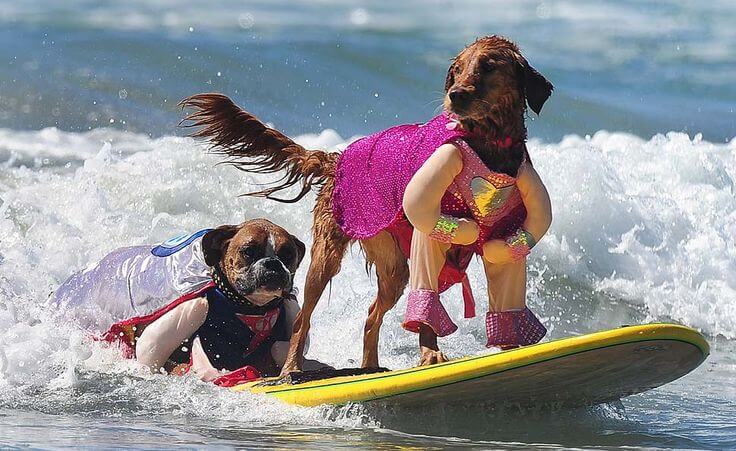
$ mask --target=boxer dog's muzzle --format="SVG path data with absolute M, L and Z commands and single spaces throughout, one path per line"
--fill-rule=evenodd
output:
M 262 218 L 245 222 L 236 226 L 228 225 L 219 227 L 205 234 L 202 240 L 203 251 L 206 263 L 211 266 L 227 280 L 228 285 L 234 289 L 236 295 L 255 305 L 262 306 L 275 299 L 289 294 L 293 287 L 293 276 L 305 253 L 305 245 L 281 227 Z

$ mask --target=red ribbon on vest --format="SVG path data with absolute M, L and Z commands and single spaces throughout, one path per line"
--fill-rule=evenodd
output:
M 461 281 L 463 299 L 464 303 L 464 318 L 472 318 L 476 316 L 475 306 L 475 302 L 467 273 L 466 273 Z
M 221 376 L 214 380 L 213 383 L 219 386 L 226 387 L 231 387 L 250 381 L 258 379 L 261 377 L 260 372 L 254 367 L 248 365 Z

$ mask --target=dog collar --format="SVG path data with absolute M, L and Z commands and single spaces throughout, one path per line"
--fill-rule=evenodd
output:
M 456 114 L 448 111 L 445 112 L 448 121 L 445 127 L 449 130 L 455 130 L 457 129 L 465 131 L 459 118 Z M 510 136 L 507 136 L 503 139 L 486 139 L 485 141 L 499 148 L 503 149 L 507 149 L 513 147 L 515 143 Z M 471 132 L 467 132 L 470 134 L 483 139 L 483 137 L 478 135 Z
M 503 140 L 490 140 L 493 142 L 500 148 L 506 149 L 512 147 L 514 143 L 513 144 L 512 137 L 508 136 Z
M 212 267 L 211 275 L 216 287 L 220 290 L 225 297 L 237 303 L 252 307 L 258 307 L 245 297 L 239 294 L 230 283 L 221 271 L 218 266 Z
M 246 297 L 238 293 L 236 289 L 232 286 L 227 278 L 222 272 L 219 266 L 213 266 L 211 272 L 211 276 L 216 288 L 228 299 L 234 302 L 256 310 L 273 308 L 273 306 L 277 305 L 285 299 L 296 299 L 296 295 L 292 292 L 275 298 L 264 305 L 260 306 L 253 303 Z

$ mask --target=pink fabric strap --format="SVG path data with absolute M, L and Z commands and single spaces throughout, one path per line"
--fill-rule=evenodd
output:
M 475 301 L 469 279 L 467 273 L 465 273 L 461 281 L 462 293 L 464 304 L 464 318 L 472 318 L 476 316 Z
M 531 310 L 526 308 L 519 310 L 513 310 L 501 312 L 488 312 L 486 318 L 486 325 L 488 340 L 486 346 L 491 347 L 495 346 L 505 348 L 534 344 L 540 341 L 546 335 L 547 330 Z
M 449 316 L 439 300 L 439 296 L 436 291 L 427 289 L 419 289 L 410 291 L 407 303 L 407 309 L 402 327 L 407 330 L 413 332 L 419 332 L 422 324 L 430 326 L 437 336 L 442 337 L 449 335 L 457 330 L 457 327 Z

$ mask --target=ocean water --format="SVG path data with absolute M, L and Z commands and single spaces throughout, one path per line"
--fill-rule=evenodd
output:
M 731 2 L 430 1 L 194 2 L 184 5 L 166 1 L 95 2 L 73 1 L 0 2 L 0 143 L 0 447 L 64 448 L 277 447 L 318 448 L 601 448 L 626 447 L 736 449 L 736 196 L 736 86 L 736 6 Z M 292 206 L 237 196 L 268 180 L 225 167 L 175 125 L 182 116 L 175 104 L 187 94 L 220 90 L 309 148 L 342 149 L 355 137 L 399 123 L 425 120 L 438 111 L 448 59 L 477 36 L 499 33 L 518 41 L 530 62 L 557 86 L 539 118 L 529 114 L 530 153 L 552 196 L 555 223 L 530 257 L 528 301 L 550 329 L 549 339 L 647 321 L 674 321 L 704 332 L 713 348 L 710 358 L 693 373 L 664 387 L 603 406 L 572 411 L 516 410 L 484 405 L 403 410 L 388 405 L 299 408 L 249 394 L 235 394 L 192 379 L 152 375 L 91 340 L 73 326 L 55 321 L 46 299 L 65 278 L 119 246 L 158 242 L 182 232 L 257 217 L 270 217 L 310 244 L 312 196 Z M 366 274 L 361 254 L 354 248 L 315 312 L 309 356 L 340 366 L 353 366 L 360 362 L 363 321 L 375 291 L 375 276 Z M 416 339 L 399 328 L 405 299 L 385 319 L 380 346 L 382 364 L 394 369 L 416 364 Z M 440 343 L 451 357 L 485 352 L 482 319 L 462 320 L 460 293 L 453 288 L 445 298 L 449 313 L 458 319 L 459 331 Z M 472 264 L 470 277 L 477 295 L 485 290 L 479 263 Z M 305 260 L 296 285 L 302 285 L 308 264 Z

